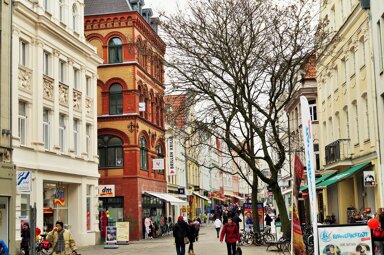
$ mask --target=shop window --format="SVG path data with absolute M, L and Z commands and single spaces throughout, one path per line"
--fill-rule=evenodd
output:
M 122 42 L 120 38 L 117 37 L 110 39 L 108 47 L 109 49 L 108 54 L 109 52 L 109 63 L 122 63 Z
M 123 165 L 123 143 L 121 139 L 117 137 L 108 135 L 104 136 L 99 137 L 98 142 L 99 157 L 100 157 L 99 163 L 100 167 L 122 167 Z
M 123 112 L 123 104 L 122 91 L 122 87 L 121 85 L 116 83 L 117 84 L 113 84 L 110 88 L 109 95 L 109 114 L 112 115 L 122 114 Z
M 100 199 L 102 202 L 102 207 L 104 211 L 107 210 L 108 210 L 110 216 L 109 219 L 111 221 L 116 221 L 120 222 L 124 220 L 124 198 L 122 197 L 113 197 L 109 198 L 100 198 Z
M 86 229 L 87 231 L 91 231 L 91 224 L 92 206 L 92 199 L 91 201 L 92 194 L 92 190 L 93 186 L 91 185 L 87 185 L 86 192 Z
M 66 224 L 68 224 L 68 186 L 60 183 L 51 183 L 43 182 L 43 225 L 44 223 L 43 230 L 46 231 L 50 231 L 54 228 L 54 223 L 58 220 L 62 221 Z
M 146 139 L 142 136 L 140 138 L 140 168 L 143 170 L 148 170 L 148 150 L 147 143 Z

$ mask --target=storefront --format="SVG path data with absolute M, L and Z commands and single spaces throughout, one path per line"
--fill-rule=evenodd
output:
M 182 206 L 188 205 L 188 202 L 178 198 L 170 194 L 166 193 L 154 192 L 149 192 L 147 191 L 143 193 L 142 202 L 143 218 L 149 218 L 158 216 L 159 217 L 163 216 L 168 218 L 171 217 L 173 221 L 181 214 L 181 210 Z

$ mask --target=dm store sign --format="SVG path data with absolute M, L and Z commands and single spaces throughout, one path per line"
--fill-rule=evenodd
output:
M 319 226 L 318 230 L 319 242 L 319 246 L 320 248 L 319 253 L 325 255 L 337 254 L 338 255 L 373 255 L 374 253 L 372 245 L 372 241 L 370 229 L 367 225 L 351 226 L 342 226 L 329 226 L 325 227 Z
M 115 185 L 101 185 L 98 187 L 99 191 L 99 197 L 114 197 L 115 195 Z

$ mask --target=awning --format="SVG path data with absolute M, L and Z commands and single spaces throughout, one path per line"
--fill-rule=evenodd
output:
M 212 198 L 220 201 L 224 202 L 228 201 L 227 200 L 223 198 L 218 197 L 214 197 Z
M 225 194 L 225 196 L 229 196 L 235 198 L 239 200 L 245 200 L 245 198 L 232 194 Z
M 183 200 L 179 199 L 172 195 L 167 193 L 153 192 L 144 191 L 146 192 L 142 192 L 147 195 L 152 196 L 159 198 L 168 202 L 172 205 L 188 205 L 188 202 Z
M 211 200 L 207 197 L 200 194 L 196 192 L 192 192 L 192 194 L 204 200 L 209 201 Z
M 327 179 L 336 174 L 336 172 L 334 173 L 326 174 L 320 177 L 315 180 L 316 182 L 316 186 L 320 183 Z M 302 187 L 301 186 L 300 191 L 303 191 L 309 188 L 308 187 L 307 185 Z
M 350 176 L 356 172 L 363 169 L 371 164 L 370 162 L 359 165 L 355 166 L 354 166 L 345 171 L 341 172 L 326 180 L 318 184 L 317 187 L 324 188 L 328 186 L 336 183 Z

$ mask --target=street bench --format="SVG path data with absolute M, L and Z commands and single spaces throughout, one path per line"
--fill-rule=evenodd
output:
M 289 252 L 290 250 L 290 243 L 291 245 L 290 239 L 287 239 L 283 237 L 282 236 L 279 240 L 275 241 L 267 241 L 264 243 L 268 246 L 267 247 L 266 251 L 268 251 L 270 247 L 276 247 L 276 251 L 283 252 L 283 253 L 287 251 Z

